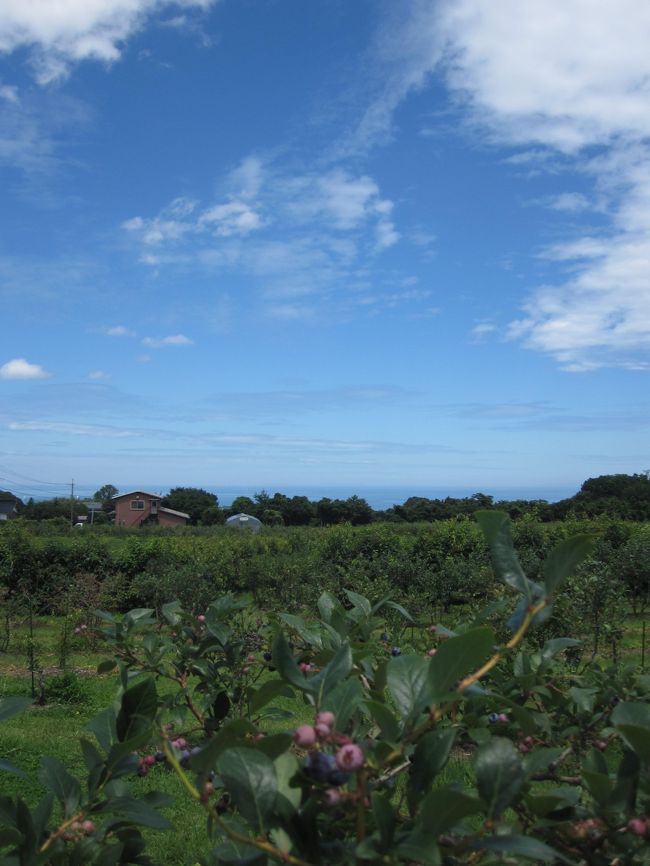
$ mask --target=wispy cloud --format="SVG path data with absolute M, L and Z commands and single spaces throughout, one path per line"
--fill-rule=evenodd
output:
M 355 173 L 342 166 L 310 172 L 293 172 L 250 155 L 221 180 L 222 199 L 204 205 L 184 198 L 174 200 L 153 217 L 135 216 L 125 221 L 122 226 L 140 246 L 140 261 L 154 268 L 173 267 L 235 272 L 254 278 L 261 299 L 257 309 L 272 319 L 297 320 L 311 318 L 323 309 L 358 308 L 357 297 L 373 274 L 380 274 L 380 255 L 401 241 L 401 233 L 394 222 L 394 203 L 382 194 L 378 182 L 366 174 Z M 412 296 L 401 295 L 404 304 L 416 299 Z
M 193 345 L 193 340 L 182 334 L 176 334 L 163 337 L 143 337 L 142 344 L 147 347 L 155 349 L 173 346 L 186 346 Z
M 111 378 L 111 373 L 103 370 L 96 370 L 88 372 L 87 376 L 88 379 L 97 381 L 98 380 L 107 380 Z
M 105 332 L 108 336 L 117 337 L 133 337 L 136 335 L 133 330 L 123 325 L 118 325 L 114 326 L 109 326 L 105 328 Z
M 38 82 L 44 85 L 65 77 L 73 64 L 90 59 L 111 63 L 119 60 L 123 43 L 143 27 L 147 19 L 169 5 L 189 9 L 208 8 L 215 0 L 93 0 L 87 3 L 76 0 L 29 0 L 4 0 L 0 14 L 0 52 L 9 53 L 18 49 L 28 49 Z
M 42 421 L 35 420 L 22 422 L 12 422 L 8 424 L 8 429 L 15 431 L 23 431 L 57 433 L 70 435 L 117 438 L 124 438 L 142 435 L 142 431 L 130 430 L 125 430 L 109 426 L 80 424 L 64 422 Z
M 47 378 L 52 375 L 39 364 L 31 363 L 24 359 L 23 358 L 13 359 L 0 366 L 0 379 L 11 380 L 30 380 Z

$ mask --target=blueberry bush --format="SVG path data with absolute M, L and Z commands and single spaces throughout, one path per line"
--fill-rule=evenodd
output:
M 50 759 L 44 757 L 39 779 L 51 793 L 33 810 L 18 798 L 0 797 L 0 850 L 7 865 L 148 863 L 139 826 L 163 828 L 160 794 L 137 798 L 129 792 L 128 775 L 171 772 L 178 776 L 179 794 L 195 800 L 205 810 L 205 843 L 199 859 L 203 866 L 261 866 L 277 862 L 297 866 L 497 864 L 522 862 L 603 866 L 650 863 L 650 679 L 632 668 L 568 665 L 564 656 L 576 647 L 576 638 L 559 636 L 531 643 L 527 638 L 552 618 L 557 594 L 594 549 L 594 538 L 583 534 L 564 540 L 547 555 L 534 579 L 525 574 L 515 553 L 507 516 L 490 510 L 477 516 L 490 548 L 494 572 L 509 592 L 450 628 L 432 620 L 426 605 L 411 613 L 388 598 L 374 604 L 359 592 L 321 593 L 314 612 L 283 613 L 270 622 L 259 620 L 249 598 L 225 594 L 202 611 L 167 603 L 160 612 L 138 608 L 120 618 L 103 613 L 105 635 L 112 645 L 121 683 L 118 703 L 95 720 L 82 747 L 88 774 L 83 784 Z M 452 757 L 467 768 L 461 781 L 447 773 Z M 0 715 L 21 708 L 0 704 Z M 290 707 L 303 709 L 295 721 Z

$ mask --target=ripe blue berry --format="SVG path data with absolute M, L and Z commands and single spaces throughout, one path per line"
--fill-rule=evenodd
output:
M 499 720 L 499 716 L 500 715 L 495 712 L 491 712 L 488 717 L 488 720 L 490 724 L 494 724 L 498 722 Z
M 391 655 L 395 657 L 400 656 L 401 654 L 401 648 L 397 646 L 393 646 L 391 650 Z
M 389 641 L 389 635 L 385 632 L 381 634 L 379 639 L 382 641 L 386 642 Z
M 310 778 L 317 782 L 329 782 L 330 774 L 338 770 L 334 756 L 317 751 L 310 753 L 304 763 L 304 771 Z

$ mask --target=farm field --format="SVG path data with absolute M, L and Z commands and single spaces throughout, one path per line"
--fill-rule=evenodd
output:
M 36 703 L 30 710 L 3 723 L 0 756 L 23 770 L 29 778 L 6 776 L 4 790 L 34 807 L 46 790 L 38 780 L 42 755 L 57 759 L 73 774 L 83 778 L 86 771 L 78 739 L 88 736 L 88 723 L 117 698 L 120 679 L 107 663 L 117 650 L 98 635 L 107 624 L 93 614 L 115 595 L 115 584 L 123 589 L 120 603 L 112 607 L 119 621 L 126 599 L 164 611 L 172 583 L 155 588 L 155 574 L 168 552 L 178 568 L 192 557 L 198 585 L 197 602 L 187 605 L 193 594 L 185 584 L 185 603 L 192 618 L 203 623 L 210 588 L 256 590 L 240 625 L 249 651 L 247 664 L 256 687 L 270 679 L 271 624 L 278 624 L 300 641 L 313 639 L 312 621 L 319 615 L 313 598 L 325 591 L 357 605 L 361 586 L 372 600 L 388 595 L 389 574 L 401 566 L 401 581 L 393 581 L 396 602 L 416 611 L 416 628 L 395 609 L 386 609 L 381 634 L 376 623 L 355 646 L 390 660 L 391 655 L 423 658 L 437 642 L 425 636 L 434 624 L 462 631 L 486 604 L 492 606 L 489 621 L 502 641 L 508 637 L 501 620 L 511 598 L 492 572 L 487 546 L 473 524 L 455 521 L 442 527 L 376 528 L 272 531 L 254 538 L 227 534 L 98 536 L 29 536 L 22 532 L 3 536 L 5 575 L 11 550 L 13 568 L 43 562 L 44 572 L 16 582 L 3 601 L 4 628 L 0 640 L 0 698 L 35 693 Z M 629 573 L 629 550 L 645 540 L 644 526 L 603 525 L 578 527 L 597 532 L 591 557 L 570 577 L 555 602 L 553 619 L 529 635 L 527 647 L 532 652 L 563 636 L 572 638 L 566 655 L 557 659 L 556 680 L 579 685 L 587 671 L 636 669 L 642 675 L 645 662 L 644 631 L 646 597 L 643 591 L 633 593 L 623 580 Z M 155 766 L 142 778 L 132 772 L 127 786 L 136 798 L 157 790 L 174 799 L 164 810 L 172 831 L 144 830 L 152 862 L 176 865 L 200 862 L 206 845 L 204 809 L 185 794 L 178 777 L 165 766 Z M 528 523 L 513 528 L 519 540 L 519 557 L 537 577 L 544 572 L 540 565 L 553 543 L 566 537 L 567 527 L 541 527 Z M 270 703 L 272 711 L 257 727 L 270 737 L 310 724 L 314 713 L 299 694 L 290 697 L 277 694 Z M 473 785 L 472 748 L 454 747 L 437 778 L 438 785 Z M 285 608 L 278 601 L 291 592 L 279 586 L 287 576 L 297 582 L 302 569 L 316 563 L 326 577 Z M 412 577 L 421 591 L 427 584 L 424 571 L 428 562 L 431 585 L 423 603 L 404 579 L 404 551 L 412 555 Z M 220 574 L 211 582 L 206 568 L 209 556 L 239 567 L 238 577 Z M 280 561 L 270 577 L 253 585 L 252 576 L 273 558 L 274 549 Z M 399 778 L 392 798 L 398 809 L 407 788 Z M 158 688 L 159 700 L 173 694 L 175 686 L 162 679 Z M 132 575 L 111 570 L 119 562 L 122 567 L 131 560 Z M 191 745 L 203 743 L 202 734 L 187 733 Z M 443 542 L 455 556 L 442 556 Z M 276 605 L 262 604 L 276 592 Z M 57 596 L 46 588 L 54 583 L 60 590 Z M 346 597 L 346 575 L 353 593 Z M 63 563 L 72 571 L 64 580 Z M 605 688 L 610 674 L 599 676 Z M 143 682 L 142 674 L 129 682 Z M 471 736 L 482 740 L 481 730 Z

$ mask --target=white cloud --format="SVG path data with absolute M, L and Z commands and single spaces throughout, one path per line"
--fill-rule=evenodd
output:
M 561 154 L 568 164 L 592 177 L 600 200 L 598 210 L 610 212 L 611 224 L 596 236 L 590 232 L 545 251 L 545 256 L 570 267 L 566 281 L 536 289 L 524 307 L 524 316 L 510 325 L 509 335 L 555 357 L 567 370 L 590 370 L 606 364 L 638 369 L 641 364 L 637 356 L 650 348 L 650 180 L 650 150 L 646 142 L 650 132 L 650 51 L 650 6 L 634 0 L 599 4 L 588 0 L 501 0 L 496 4 L 476 0 L 448 0 L 440 6 L 439 24 L 446 41 L 444 72 L 455 98 L 494 142 Z M 571 214 L 589 207 L 589 196 L 569 192 L 550 201 L 550 205 Z M 596 147 L 602 152 L 598 159 L 590 155 Z
M 492 133 L 509 142 L 540 143 L 569 153 L 597 143 L 609 143 L 620 136 L 643 137 L 650 133 L 650 113 L 646 110 L 650 93 L 650 53 L 646 50 L 650 33 L 650 6 L 635 0 L 622 0 L 616 3 L 594 3 L 590 0 L 547 0 L 543 5 L 533 0 L 503 0 L 488 5 L 480 0 L 449 0 L 441 5 L 440 25 L 447 41 L 446 65 L 449 84 L 491 128 Z
M 7 425 L 10 430 L 17 431 L 51 432 L 56 433 L 86 436 L 121 438 L 141 435 L 138 431 L 117 429 L 113 427 L 98 425 L 87 425 L 62 422 L 36 421 L 26 421 L 24 422 L 12 422 Z
M 219 237 L 226 237 L 234 235 L 245 235 L 261 227 L 262 221 L 258 213 L 243 202 L 234 201 L 223 204 L 216 205 L 203 212 L 199 220 L 199 226 L 208 226 L 214 229 L 214 234 Z
M 87 375 L 87 378 L 93 380 L 106 380 L 111 378 L 111 374 L 109 372 L 101 370 L 90 371 Z
M 259 158 L 253 156 L 245 159 L 219 183 L 224 197 L 208 206 L 201 206 L 194 202 L 184 216 L 166 207 L 154 217 L 136 216 L 121 224 L 141 245 L 140 262 L 158 268 L 167 265 L 236 272 L 253 278 L 258 282 L 265 315 L 278 319 L 300 319 L 312 316 L 317 308 L 313 300 L 308 307 L 295 303 L 295 298 L 320 296 L 321 306 L 347 305 L 347 296 L 371 278 L 369 268 L 376 269 L 377 254 L 396 244 L 401 236 L 392 217 L 393 203 L 383 195 L 376 181 L 367 175 L 353 173 L 342 167 L 311 173 L 294 173 L 269 166 Z M 173 232 L 160 229 L 171 221 L 175 223 Z
M 143 337 L 142 344 L 149 348 L 161 348 L 169 346 L 184 346 L 193 345 L 193 340 L 182 334 L 176 334 L 163 337 Z
M 481 342 L 490 334 L 496 331 L 496 325 L 488 322 L 483 322 L 474 326 L 471 331 L 471 335 L 473 342 L 477 343 Z
M 587 210 L 591 207 L 591 203 L 587 196 L 581 193 L 567 192 L 550 197 L 547 201 L 547 206 L 555 210 L 574 213 Z
M 23 380 L 42 379 L 50 377 L 51 373 L 47 372 L 41 365 L 30 363 L 24 359 L 20 358 L 18 359 L 13 359 L 0 366 L 0 379 L 11 380 Z
M 55 0 L 4 0 L 0 6 L 0 53 L 9 53 L 20 48 L 29 49 L 39 83 L 45 84 L 66 76 L 73 64 L 83 60 L 93 59 L 109 63 L 119 59 L 123 42 L 143 27 L 148 17 L 169 6 L 191 9 L 208 8 L 215 0 Z
M 0 99 L 3 99 L 15 105 L 18 105 L 20 101 L 18 93 L 18 88 L 13 85 L 6 85 L 0 84 Z
M 127 327 L 122 325 L 118 325 L 114 326 L 107 327 L 105 332 L 108 336 L 121 337 L 135 337 L 135 332 Z

